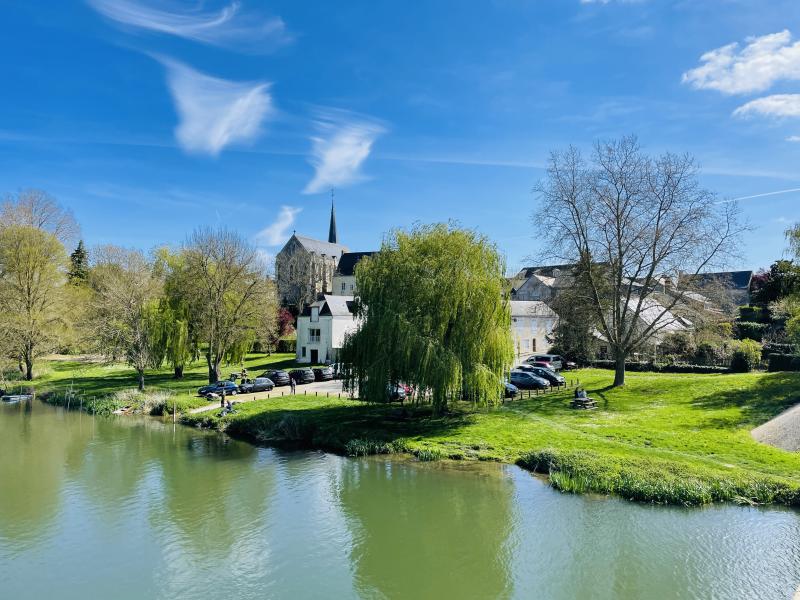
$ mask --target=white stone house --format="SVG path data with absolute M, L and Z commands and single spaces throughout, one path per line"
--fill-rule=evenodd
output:
M 550 349 L 551 345 L 548 339 L 556 325 L 558 318 L 555 312 L 542 301 L 527 301 L 511 300 L 510 304 L 511 312 L 511 327 L 516 359 L 522 360 L 535 353 L 545 353 Z
M 297 325 L 297 343 L 296 358 L 299 363 L 305 363 L 316 364 L 336 361 L 346 335 L 356 330 L 357 324 L 354 316 L 353 301 L 353 296 L 331 295 L 323 295 L 321 299 L 306 307 L 298 318 Z
M 363 258 L 373 255 L 376 252 L 345 252 L 341 256 L 338 262 L 336 270 L 333 276 L 332 294 L 337 295 L 342 295 L 353 296 L 357 293 L 355 278 L 355 268 Z

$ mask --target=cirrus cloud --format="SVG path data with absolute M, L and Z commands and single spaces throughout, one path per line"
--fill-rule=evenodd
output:
M 210 76 L 172 59 L 158 58 L 167 69 L 167 81 L 180 121 L 175 130 L 176 139 L 183 149 L 189 152 L 216 156 L 226 147 L 232 144 L 252 142 L 260 135 L 264 121 L 275 112 L 269 89 L 271 84 L 267 82 L 236 82 Z
M 800 41 L 792 43 L 792 36 L 789 30 L 783 31 L 758 37 L 749 37 L 745 46 L 741 49 L 738 43 L 732 43 L 710 51 L 700 56 L 701 65 L 684 73 L 681 81 L 697 89 L 712 89 L 731 95 L 765 91 L 775 83 L 782 80 L 800 80 Z
M 161 1 L 156 7 L 152 1 L 144 2 L 133 0 L 87 0 L 88 4 L 105 17 L 123 25 L 176 36 L 207 44 L 249 51 L 266 51 L 291 39 L 286 30 L 285 22 L 278 17 L 265 18 L 252 14 L 243 14 L 241 2 L 234 1 L 217 10 L 202 11 L 196 3 L 192 6 Z
M 288 238 L 288 231 L 294 222 L 297 214 L 301 212 L 302 208 L 283 205 L 275 221 L 256 234 L 256 239 L 258 243 L 268 246 L 276 246 L 281 244 Z
M 361 170 L 362 164 L 370 154 L 374 141 L 387 130 L 376 120 L 356 115 L 347 111 L 335 110 L 325 110 L 318 113 L 316 124 L 319 134 L 312 137 L 312 153 L 310 161 L 315 168 L 315 175 L 302 192 L 309 194 L 317 193 L 331 187 L 341 187 L 355 183 L 364 179 Z

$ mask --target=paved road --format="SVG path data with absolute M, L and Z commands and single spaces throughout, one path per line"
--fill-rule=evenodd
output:
M 800 403 L 782 413 L 751 431 L 753 438 L 760 442 L 789 451 L 800 451 Z
M 340 394 L 345 395 L 342 389 L 342 382 L 338 380 L 331 380 L 333 381 L 318 382 L 302 385 L 298 385 L 296 389 L 297 394 L 314 394 L 325 395 L 326 393 L 332 395 Z M 249 402 L 254 400 L 275 397 L 287 396 L 291 394 L 289 385 L 288 386 L 275 387 L 272 392 L 261 392 L 253 394 L 239 394 L 235 396 L 227 396 L 227 399 L 233 402 Z M 189 412 L 194 414 L 212 411 L 220 409 L 219 399 L 204 406 L 190 410 Z

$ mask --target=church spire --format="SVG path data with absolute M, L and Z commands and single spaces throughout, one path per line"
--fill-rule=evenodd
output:
M 328 242 L 331 243 L 337 243 L 337 235 L 335 214 L 334 201 L 334 191 L 332 187 L 331 192 L 331 211 L 329 231 Z

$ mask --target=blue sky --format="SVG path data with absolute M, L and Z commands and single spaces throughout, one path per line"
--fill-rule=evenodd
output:
M 783 229 L 800 218 L 800 4 L 794 0 L 607 0 L 528 0 L 397 2 L 378 0 L 352 2 L 119 0 L 0 2 L 0 193 L 31 187 L 45 189 L 74 211 L 88 244 L 113 243 L 147 249 L 159 243 L 179 244 L 196 226 L 223 224 L 239 229 L 272 256 L 292 231 L 320 238 L 326 237 L 330 186 L 335 186 L 340 240 L 354 250 L 375 249 L 389 228 L 451 219 L 489 235 L 506 255 L 510 272 L 541 251 L 537 229 L 530 217 L 537 203 L 531 189 L 540 178 L 549 150 L 572 144 L 589 149 L 593 140 L 635 133 L 647 151 L 691 152 L 701 162 L 703 183 L 724 198 L 737 198 L 756 229 L 744 241 L 742 267 L 766 267 L 784 251 Z

